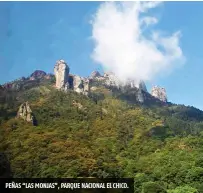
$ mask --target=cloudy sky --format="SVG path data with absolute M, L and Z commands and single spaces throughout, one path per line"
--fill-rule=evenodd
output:
M 127 3 L 81 2 L 0 2 L 0 65 L 1 69 L 0 84 L 23 76 L 27 76 L 37 69 L 43 70 L 47 72 L 53 72 L 53 68 L 56 60 L 61 59 L 66 60 L 71 69 L 71 73 L 83 76 L 87 76 L 94 70 L 109 70 L 114 72 L 121 78 L 139 78 L 145 80 L 149 91 L 152 85 L 159 85 L 166 88 L 169 100 L 176 103 L 191 105 L 203 109 L 203 91 L 202 87 L 203 79 L 202 73 L 203 69 L 203 40 L 202 36 L 203 32 L 202 24 L 203 8 L 203 2 L 173 2 L 153 3 L 147 2 L 141 3 L 135 2 Z

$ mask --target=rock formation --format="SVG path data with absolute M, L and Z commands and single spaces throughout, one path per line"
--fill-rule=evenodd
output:
M 67 64 L 66 64 L 64 60 L 60 60 L 58 61 L 57 61 L 54 68 L 54 72 L 56 79 L 56 88 L 59 89 L 65 90 L 69 87 L 68 80 L 69 72 L 69 68 Z
M 147 92 L 147 89 L 144 81 L 140 80 L 139 83 L 139 89 L 141 89 L 143 91 Z
M 167 96 L 165 88 L 161 88 L 157 86 L 155 86 L 152 88 L 151 95 L 160 100 L 164 102 L 167 102 Z
M 77 75 L 76 74 L 73 78 L 73 90 L 78 93 L 82 93 L 84 89 L 83 81 L 81 77 Z
M 139 103 L 144 103 L 144 99 L 143 92 L 141 89 L 139 89 L 137 95 L 137 101 L 141 102 Z
M 24 102 L 26 103 L 21 104 L 17 113 L 17 118 L 21 118 L 26 121 L 29 122 L 33 122 L 34 118 L 32 114 L 32 111 L 28 102 Z
M 29 79 L 32 80 L 40 79 L 45 77 L 46 75 L 46 73 L 45 72 L 40 70 L 37 70 L 35 71 L 31 74 Z
M 104 83 L 104 85 L 111 86 L 119 88 L 119 87 L 121 88 L 126 86 L 128 87 L 141 89 L 143 91 L 147 92 L 147 89 L 145 84 L 144 81 L 140 80 L 135 80 L 129 79 L 125 81 L 120 80 L 113 72 L 105 72 L 103 76 L 99 76 L 94 78 L 95 79 L 99 81 L 105 82 Z M 93 75 L 97 74 L 95 73 L 97 72 L 93 72 Z M 92 75 L 91 76 L 92 78 Z
M 93 78 L 101 77 L 101 74 L 97 71 L 93 71 L 90 76 L 90 78 L 95 79 Z
M 106 72 L 105 74 L 104 72 L 105 83 L 107 86 L 111 86 L 118 87 L 122 84 L 121 83 L 117 76 L 112 72 Z
M 147 92 L 147 89 L 145 84 L 144 81 L 140 80 L 128 80 L 126 84 L 128 85 L 132 88 L 137 88 L 143 91 Z
M 77 75 L 76 75 L 74 76 L 73 77 L 73 90 L 78 93 L 82 93 L 83 94 L 88 95 L 89 91 L 89 79 L 83 78 Z

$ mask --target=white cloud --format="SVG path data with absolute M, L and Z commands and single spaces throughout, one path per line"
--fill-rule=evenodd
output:
M 153 30 L 152 25 L 158 24 L 158 19 L 149 15 L 149 10 L 155 8 L 161 4 L 160 2 L 106 2 L 101 4 L 94 16 L 94 17 L 91 23 L 92 27 L 92 37 L 95 46 L 92 55 L 94 61 L 101 64 L 103 68 L 113 72 L 123 79 L 129 78 L 147 80 L 151 80 L 155 77 L 168 71 L 170 71 L 180 64 L 184 62 L 184 57 L 179 42 L 181 33 L 180 31 L 176 32 L 169 36 L 164 36 L 158 31 Z M 151 34 L 147 36 L 143 31 L 147 29 Z

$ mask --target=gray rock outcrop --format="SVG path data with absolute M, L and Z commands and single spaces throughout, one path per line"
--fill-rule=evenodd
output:
M 89 86 L 89 79 L 81 77 L 77 75 L 73 76 L 73 90 L 78 93 L 82 93 L 83 94 L 88 95 L 90 89 Z
M 130 85 L 131 88 L 137 88 L 143 91 L 147 92 L 147 89 L 145 84 L 144 81 L 140 80 L 128 80 L 126 84 L 129 85 Z
M 157 86 L 154 86 L 151 91 L 151 95 L 160 100 L 164 102 L 167 102 L 167 96 L 165 88 L 161 88 Z
M 77 75 L 76 74 L 73 78 L 73 90 L 78 93 L 82 93 L 84 89 L 83 81 L 81 77 Z
M 144 103 L 144 98 L 143 91 L 140 89 L 139 88 L 137 95 L 137 101 L 141 102 L 139 103 Z
M 132 88 L 137 88 L 143 91 L 147 92 L 147 89 L 145 84 L 144 81 L 140 80 L 136 80 L 135 78 L 135 80 L 129 79 L 125 81 L 123 81 L 119 80 L 119 79 L 114 73 L 110 72 L 106 72 L 103 77 L 105 80 L 105 84 L 109 86 L 121 87 L 128 86 Z
M 90 76 L 90 78 L 94 79 L 95 78 L 101 77 L 101 74 L 97 71 L 93 71 Z
M 83 94 L 88 95 L 90 90 L 89 81 L 89 79 L 84 79 L 83 82 Z
M 112 72 L 106 72 L 105 74 L 104 72 L 105 83 L 107 86 L 111 86 L 118 87 L 122 84 L 121 83 L 117 76 Z
M 56 80 L 56 88 L 59 89 L 63 90 L 67 90 L 69 85 L 68 82 L 69 71 L 69 67 L 68 66 L 64 60 L 60 60 L 58 61 L 57 61 L 54 68 L 54 72 Z
M 29 122 L 33 122 L 34 118 L 32 114 L 32 111 L 28 102 L 24 102 L 26 103 L 21 104 L 17 113 L 17 118 L 21 118 L 26 121 Z

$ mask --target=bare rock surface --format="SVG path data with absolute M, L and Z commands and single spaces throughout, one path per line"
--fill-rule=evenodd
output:
M 101 74 L 97 71 L 93 71 L 90 76 L 90 78 L 94 78 L 92 79 L 99 77 L 101 77 Z
M 164 102 L 167 102 L 167 96 L 165 88 L 157 87 L 159 86 L 155 86 L 152 88 L 151 95 L 160 100 Z
M 32 122 L 34 120 L 33 118 L 32 111 L 28 102 L 24 102 L 26 103 L 21 104 L 17 113 L 17 118 L 21 118 L 26 121 L 28 122 Z
M 56 80 L 56 88 L 59 89 L 66 90 L 68 86 L 68 80 L 69 72 L 69 68 L 65 61 L 64 60 L 61 60 L 57 61 L 54 68 L 54 72 Z

